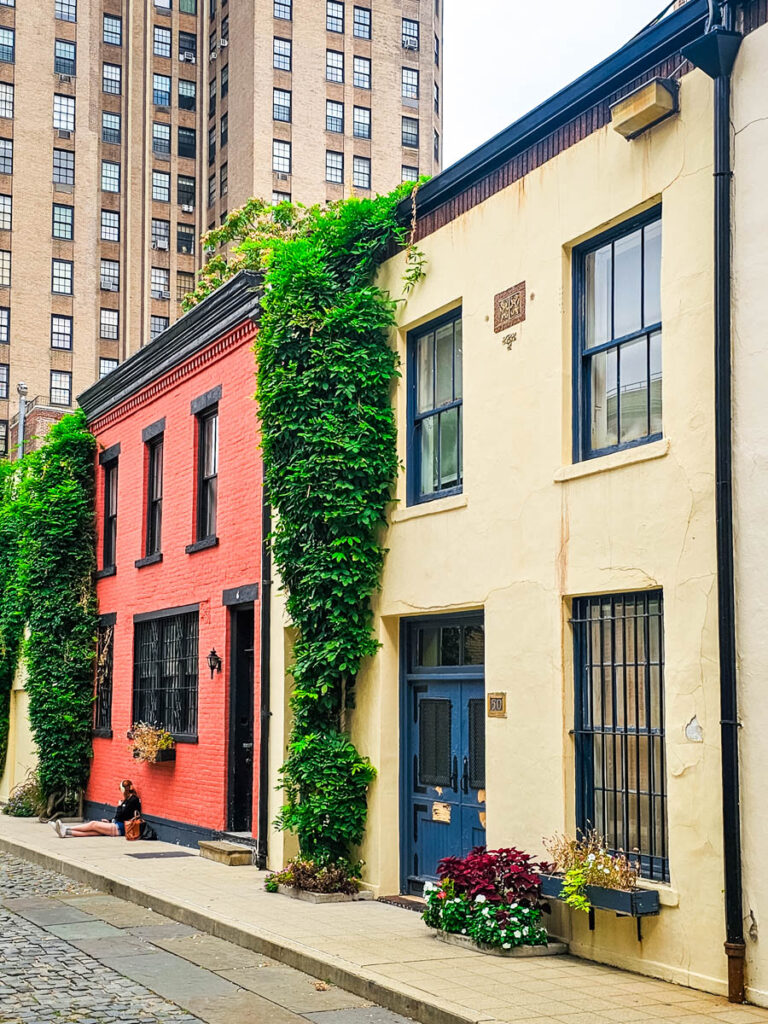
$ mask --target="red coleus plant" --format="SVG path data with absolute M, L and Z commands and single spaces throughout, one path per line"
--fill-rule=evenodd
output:
M 457 894 L 465 893 L 472 901 L 478 894 L 483 896 L 492 904 L 508 904 L 518 902 L 535 907 L 541 905 L 541 884 L 539 873 L 552 873 L 553 866 L 544 862 L 534 862 L 529 854 L 514 848 L 488 850 L 484 847 L 477 847 L 465 858 L 447 857 L 439 862 L 437 870 L 441 879 L 451 879 Z

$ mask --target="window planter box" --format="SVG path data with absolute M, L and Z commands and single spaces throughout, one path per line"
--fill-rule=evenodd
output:
M 164 749 L 157 752 L 155 760 L 146 762 L 148 764 L 153 764 L 165 762 L 175 762 L 176 758 L 176 748 Z M 137 760 L 139 756 L 139 752 L 134 749 L 133 756 Z
M 429 930 L 437 940 L 476 952 L 494 956 L 519 958 L 561 955 L 567 953 L 568 947 L 566 943 L 555 941 L 548 942 L 546 946 L 540 945 L 523 945 L 507 950 L 497 947 L 475 942 L 471 937 L 462 934 L 446 932 L 440 929 L 429 928 Z
M 626 891 L 595 886 L 585 886 L 585 893 L 594 909 L 610 911 L 619 916 L 640 917 L 659 914 L 660 909 L 659 893 L 655 890 L 638 888 Z M 563 878 L 559 875 L 541 875 L 542 895 L 548 899 L 563 900 L 562 891 Z
M 350 902 L 372 900 L 373 892 L 362 890 L 355 894 L 335 893 L 323 893 L 307 891 L 290 886 L 279 884 L 277 893 L 292 898 L 315 904 Z

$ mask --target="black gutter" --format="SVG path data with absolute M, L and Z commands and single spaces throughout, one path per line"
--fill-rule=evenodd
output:
M 518 152 L 541 140 L 595 104 L 604 100 L 652 67 L 680 50 L 684 45 L 702 35 L 707 15 L 707 0 L 691 0 L 687 4 L 641 32 L 620 49 L 550 98 L 419 188 L 417 195 L 417 213 L 423 216 L 461 193 L 481 178 L 508 161 Z M 407 198 L 399 207 L 399 215 L 406 223 L 411 217 L 411 199 Z
M 728 1001 L 745 1002 L 745 953 L 740 815 L 739 738 L 735 609 L 732 463 L 731 326 L 731 192 L 732 170 L 730 129 L 731 73 L 742 36 L 733 31 L 734 13 L 732 0 L 726 0 L 722 23 L 719 7 L 712 3 L 707 35 L 689 48 L 685 55 L 714 80 L 714 307 L 716 522 L 721 734 L 721 754 L 726 940 L 724 946 L 728 962 Z
M 167 372 L 169 368 L 184 361 L 245 320 L 258 320 L 261 312 L 261 277 L 253 272 L 242 271 L 223 285 L 105 377 L 87 389 L 77 397 L 89 423 Z
M 266 478 L 264 473 L 262 484 L 262 561 L 261 584 L 260 633 L 260 750 L 257 856 L 258 867 L 263 870 L 267 867 L 269 820 L 269 741 L 271 712 L 270 708 L 271 612 L 271 508 L 266 491 Z

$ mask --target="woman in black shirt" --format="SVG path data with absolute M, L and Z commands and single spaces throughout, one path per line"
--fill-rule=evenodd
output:
M 117 836 L 125 836 L 125 822 L 141 814 L 141 805 L 139 797 L 131 781 L 126 779 L 120 783 L 120 788 L 122 800 L 118 805 L 112 821 L 103 820 L 87 822 L 81 825 L 71 826 L 65 826 L 58 820 L 48 822 L 60 837 Z

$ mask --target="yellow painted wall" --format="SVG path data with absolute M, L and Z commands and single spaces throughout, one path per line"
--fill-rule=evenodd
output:
M 29 722 L 28 707 L 29 699 L 25 689 L 26 673 L 24 661 L 20 660 L 14 679 L 11 695 L 8 746 L 5 767 L 0 780 L 0 802 L 6 802 L 14 787 L 25 781 L 28 772 L 37 765 L 37 754 Z
M 367 883 L 378 894 L 399 892 L 399 625 L 403 616 L 483 608 L 486 631 L 486 688 L 508 693 L 508 719 L 487 721 L 487 817 L 489 845 L 516 845 L 542 855 L 542 836 L 575 828 L 570 600 L 577 595 L 664 588 L 667 782 L 671 884 L 662 890 L 662 914 L 644 921 L 642 945 L 631 921 L 598 912 L 597 929 L 589 933 L 586 918 L 561 910 L 556 918 L 576 953 L 712 991 L 725 992 L 723 881 L 720 793 L 718 659 L 715 576 L 712 309 L 712 86 L 698 71 L 681 82 L 681 113 L 629 143 L 607 126 L 422 241 L 428 274 L 400 311 L 396 344 L 404 363 L 407 330 L 460 303 L 463 308 L 464 494 L 407 509 L 402 475 L 385 544 L 389 549 L 376 610 L 381 651 L 359 676 L 352 737 L 380 771 L 371 791 L 369 825 L 362 853 Z M 573 466 L 571 456 L 571 247 L 657 203 L 662 203 L 663 441 Z M 493 295 L 521 281 L 526 281 L 527 317 L 509 351 L 493 331 Z M 282 686 L 285 650 L 279 603 L 274 620 L 274 687 Z M 400 295 L 403 255 L 385 265 L 380 283 Z M 397 386 L 400 457 L 405 463 L 406 385 Z M 703 741 L 686 738 L 685 727 L 696 716 Z M 283 851 L 279 838 L 270 849 L 276 867 Z M 275 736 L 285 736 L 282 712 L 276 713 Z
M 768 131 L 768 27 L 763 27 L 743 40 L 733 77 L 734 169 L 733 322 L 734 478 L 735 502 L 737 643 L 740 721 L 744 905 L 748 963 L 747 977 L 749 998 L 768 1006 L 768 963 L 759 940 L 764 929 L 768 929 L 768 815 L 766 811 L 766 783 L 768 767 L 766 679 L 768 667 L 768 590 L 765 566 L 768 543 L 768 420 L 765 391 L 768 386 L 768 308 L 765 301 L 765 286 L 768 279 L 768 204 L 766 198 Z

